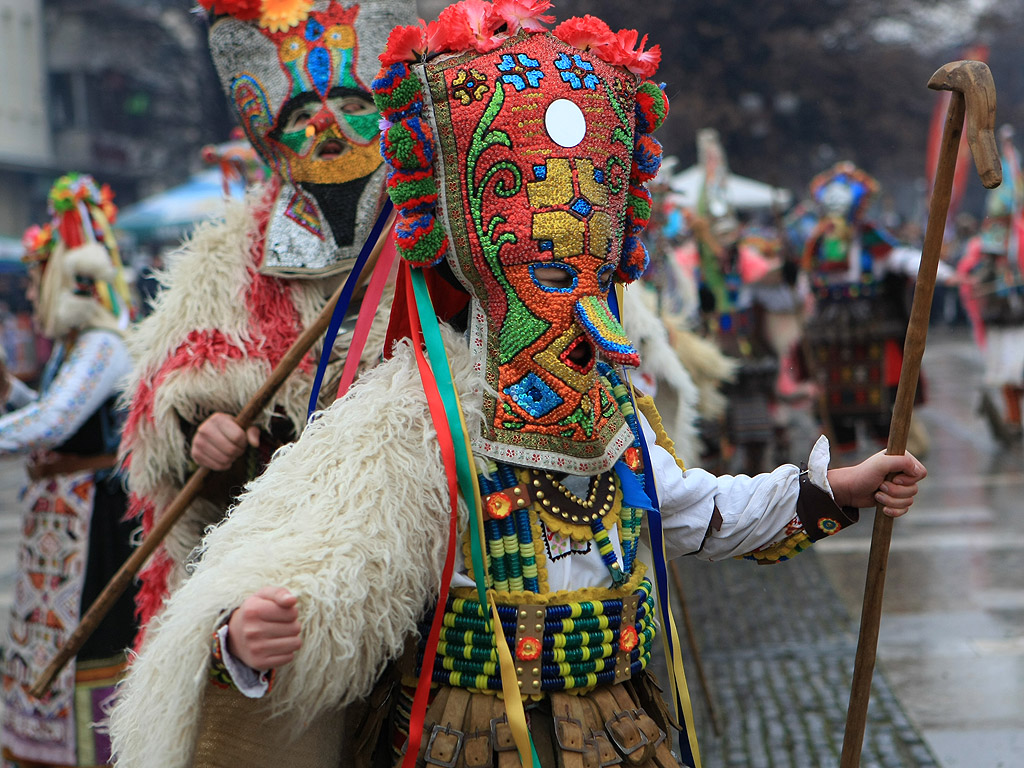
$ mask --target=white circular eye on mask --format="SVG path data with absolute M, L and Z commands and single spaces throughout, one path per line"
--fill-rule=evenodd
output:
M 564 148 L 571 148 L 580 144 L 585 136 L 587 127 L 585 116 L 578 105 L 567 99 L 557 99 L 550 104 L 545 113 L 545 128 L 552 141 Z

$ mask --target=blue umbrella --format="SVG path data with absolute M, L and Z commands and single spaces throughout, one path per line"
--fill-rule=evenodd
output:
M 125 208 L 119 214 L 115 228 L 140 242 L 180 240 L 200 222 L 223 216 L 225 211 L 225 199 L 221 172 L 216 169 L 209 169 L 193 175 L 186 183 L 157 194 Z M 244 193 L 244 187 L 241 181 L 233 180 L 230 185 L 232 197 L 241 197 Z
M 24 249 L 19 239 L 0 236 L 0 273 L 22 273 L 26 271 L 25 267 L 21 260 Z

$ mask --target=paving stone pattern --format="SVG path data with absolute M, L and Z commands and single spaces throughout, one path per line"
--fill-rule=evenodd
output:
M 842 746 L 858 629 L 840 602 L 812 550 L 775 566 L 760 566 L 748 561 L 708 563 L 685 558 L 677 562 L 722 734 L 715 737 L 692 660 L 687 665 L 687 676 L 695 710 L 703 763 L 706 768 L 833 768 L 838 765 Z M 881 670 L 876 666 L 860 768 L 939 768 L 938 763 L 898 703 Z M 680 633 L 684 632 L 681 613 L 676 617 Z

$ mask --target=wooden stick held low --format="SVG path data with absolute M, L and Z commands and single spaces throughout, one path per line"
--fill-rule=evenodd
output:
M 953 91 L 948 109 L 931 200 L 923 249 L 904 350 L 904 356 L 886 452 L 889 456 L 905 454 L 911 418 L 926 341 L 930 313 L 957 156 L 966 113 L 968 136 L 973 156 L 983 183 L 988 189 L 998 186 L 1001 180 L 1001 167 L 993 131 L 995 119 L 995 90 L 990 71 L 984 63 L 973 61 L 960 61 L 945 65 L 934 74 L 927 85 L 932 89 Z M 894 519 L 883 513 L 880 504 L 875 512 L 858 643 L 840 768 L 857 768 L 860 764 L 877 644 L 887 563 Z
M 200 492 L 211 470 L 201 466 L 188 480 L 176 496 L 164 510 L 159 519 L 137 548 L 114 575 L 83 617 L 79 624 L 28 692 L 33 696 L 42 699 L 62 669 L 79 651 L 126 590 L 149 557 L 163 541 Z M 243 430 L 248 428 L 264 409 L 315 343 L 326 331 L 344 286 L 343 280 L 319 315 L 302 333 L 284 355 L 267 380 L 233 419 Z M 367 261 L 362 280 L 371 272 L 391 230 L 395 214 L 392 212 Z

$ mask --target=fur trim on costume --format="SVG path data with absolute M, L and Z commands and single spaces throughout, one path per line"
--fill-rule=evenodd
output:
M 145 645 L 130 669 L 110 721 L 113 744 L 120 768 L 182 768 L 191 763 L 213 632 L 225 615 L 262 586 L 284 586 L 298 597 L 303 644 L 294 661 L 278 670 L 267 700 L 277 715 L 294 720 L 296 736 L 316 715 L 367 695 L 386 663 L 400 655 L 424 608 L 436 597 L 446 547 L 449 501 L 440 452 L 411 347 L 406 341 L 397 345 L 393 359 L 362 375 L 346 396 L 318 415 L 295 444 L 280 449 L 263 475 L 251 483 L 227 519 L 205 536 L 199 566 L 152 623 Z M 444 330 L 457 388 L 469 421 L 482 418 L 479 374 L 474 373 L 463 341 Z
M 723 354 L 715 344 L 680 326 L 668 324 L 668 330 L 671 342 L 680 360 L 685 364 L 699 390 L 698 409 L 700 415 L 710 420 L 717 419 L 724 414 L 727 402 L 720 389 L 722 384 L 733 379 L 738 367 L 738 361 Z
M 624 290 L 623 324 L 627 335 L 639 351 L 643 370 L 663 382 L 675 392 L 678 403 L 674 421 L 669 430 L 669 436 L 675 444 L 676 454 L 689 463 L 695 462 L 700 455 L 698 431 L 696 423 L 699 399 L 699 392 L 690 374 L 684 366 L 670 342 L 668 331 L 652 305 L 656 299 L 654 293 L 638 285 Z
M 117 271 L 106 248 L 96 243 L 88 243 L 67 252 L 62 264 L 66 277 L 73 279 L 77 276 L 85 276 L 98 281 L 114 281 Z
M 59 339 L 76 330 L 100 328 L 120 333 L 118 320 L 103 304 L 94 291 L 79 284 L 83 279 L 89 281 L 90 289 L 94 284 L 114 280 L 117 274 L 108 251 L 99 243 L 89 243 L 70 249 L 65 248 L 63 244 L 58 245 L 49 260 L 47 269 L 43 271 L 36 314 L 43 334 L 52 339 Z
M 258 273 L 270 198 L 265 190 L 254 192 L 245 204 L 229 205 L 225 220 L 200 226 L 180 250 L 170 256 L 168 268 L 158 277 L 163 289 L 157 296 L 152 313 L 135 328 L 128 341 L 137 365 L 124 397 L 130 409 L 120 450 L 128 472 L 132 514 L 141 517 L 145 533 L 184 484 L 191 470 L 186 425 L 197 425 L 213 412 L 237 413 L 266 380 L 270 372 L 304 328 L 318 316 L 340 278 L 288 280 Z M 195 501 L 141 574 L 139 609 L 143 622 L 156 614 L 166 596 L 184 577 L 183 565 L 198 543 L 205 528 L 221 519 L 225 511 L 204 500 Z M 284 415 L 298 435 L 305 423 L 308 398 L 320 351 L 317 343 L 255 423 L 265 429 L 275 413 Z M 363 367 L 377 364 L 386 329 L 388 298 L 384 298 L 362 358 Z M 350 336 L 342 336 L 336 345 L 336 359 L 329 369 L 322 391 L 322 403 L 332 400 Z

